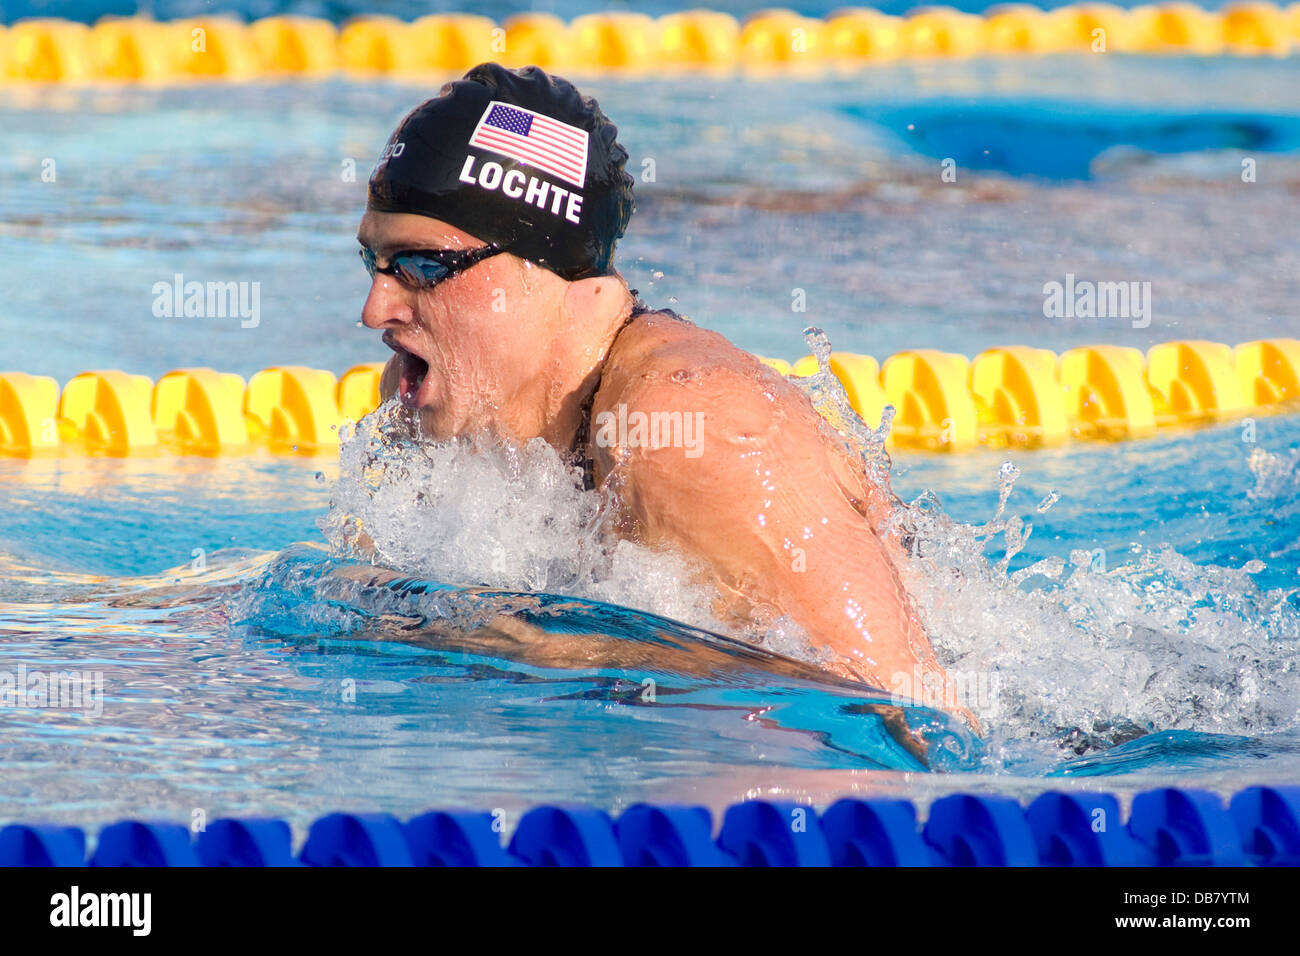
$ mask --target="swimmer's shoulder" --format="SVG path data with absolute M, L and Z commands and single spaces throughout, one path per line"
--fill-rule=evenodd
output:
M 636 313 L 620 333 L 608 357 L 593 405 L 594 412 L 613 410 L 620 404 L 649 411 L 701 410 L 717 423 L 744 428 L 771 414 L 773 396 L 790 390 L 787 400 L 798 400 L 799 393 L 781 375 L 718 333 L 701 327 L 672 311 L 647 309 Z
M 640 377 L 686 372 L 694 376 L 713 369 L 731 369 L 751 372 L 756 368 L 767 369 L 755 357 L 736 346 L 719 333 L 700 327 L 687 317 L 669 309 L 656 309 L 646 306 L 639 299 L 627 326 L 621 331 L 609 356 L 608 371 L 615 374 L 636 370 Z
M 616 412 L 620 404 L 629 412 L 699 414 L 709 437 L 755 450 L 778 443 L 785 449 L 787 461 L 798 461 L 836 480 L 855 506 L 873 498 L 859 460 L 847 453 L 844 443 L 815 409 L 807 395 L 784 376 L 722 336 L 668 311 L 648 310 L 636 315 L 620 334 L 610 354 L 593 407 L 593 414 Z M 707 466 L 725 472 L 728 467 L 721 458 L 710 456 Z M 689 466 L 677 469 L 676 476 L 689 481 Z M 699 459 L 682 463 L 704 466 Z

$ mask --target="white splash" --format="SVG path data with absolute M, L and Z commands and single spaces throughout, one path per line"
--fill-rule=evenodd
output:
M 717 591 L 699 581 L 699 570 L 677 553 L 652 550 L 615 536 L 611 525 L 617 510 L 616 490 L 584 491 L 581 472 L 541 438 L 520 446 L 485 436 L 437 443 L 413 438 L 406 411 L 392 401 L 365 418 L 352 433 L 343 435 L 339 478 L 332 495 L 330 511 L 319 523 L 335 553 L 448 584 L 483 586 L 502 590 L 565 594 L 643 610 L 762 645 L 777 652 L 810 660 L 821 659 L 790 620 L 775 620 L 744 630 L 720 622 L 712 613 Z
M 1299 589 L 1264 591 L 1249 576 L 1264 569 L 1258 560 L 1237 569 L 1198 565 L 1169 548 L 1151 552 L 1133 545 L 1126 560 L 1107 569 L 1104 552 L 1075 551 L 1068 561 L 1053 557 L 1009 574 L 1010 561 L 1027 545 L 1033 522 L 1007 511 L 1020 470 L 1008 461 L 997 472 L 999 496 L 994 516 L 981 527 L 953 521 L 932 491 L 896 508 L 892 521 L 911 554 L 900 570 L 939 658 L 951 674 L 965 675 L 967 686 L 994 687 L 995 693 L 962 699 L 991 731 L 989 764 L 1007 768 L 1040 742 L 1044 751 L 1057 751 L 1059 742 L 1107 745 L 1147 731 L 1179 729 L 1251 736 L 1300 726 L 1300 613 L 1294 600 Z M 887 492 L 890 461 L 883 449 L 891 408 L 878 432 L 858 420 L 826 362 L 830 346 L 818 329 L 804 333 L 822 368 L 814 380 L 793 379 L 863 458 L 867 471 Z M 1278 456 L 1257 450 L 1249 462 L 1258 482 L 1252 496 L 1290 496 L 1300 485 L 1300 451 Z M 1043 514 L 1061 498 L 1054 490 L 1032 508 Z

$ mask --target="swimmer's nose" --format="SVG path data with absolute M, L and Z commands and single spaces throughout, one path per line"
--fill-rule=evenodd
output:
M 366 327 L 377 330 L 393 329 L 408 325 L 414 321 L 414 315 L 409 297 L 401 285 L 390 276 L 376 274 L 362 311 L 361 321 Z

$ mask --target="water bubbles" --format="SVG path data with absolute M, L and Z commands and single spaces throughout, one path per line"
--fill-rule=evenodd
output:
M 1247 464 L 1255 479 L 1255 487 L 1248 493 L 1251 499 L 1264 500 L 1294 498 L 1300 490 L 1300 449 L 1292 448 L 1281 454 L 1272 453 L 1259 446 L 1254 446 L 1247 460 Z
M 324 485 L 326 482 L 326 477 L 323 472 L 317 471 L 314 476 L 314 479 L 317 485 Z
M 831 344 L 823 329 L 811 326 L 804 329 L 805 340 L 818 363 L 818 371 L 812 375 L 795 377 L 789 379 L 806 394 L 817 411 L 848 443 L 849 447 L 863 462 L 867 475 L 888 497 L 892 497 L 889 487 L 891 460 L 884 447 L 895 413 L 892 406 L 885 407 L 879 429 L 871 429 L 854 410 L 842 385 L 830 367 Z
M 993 531 L 1000 526 L 1007 502 L 1014 486 L 1015 481 L 1020 477 L 1020 469 L 1012 461 L 1004 461 L 998 471 L 999 501 L 994 516 L 987 526 L 988 530 Z
M 808 327 L 803 330 L 803 334 L 812 354 L 817 358 L 820 369 L 824 371 L 828 368 L 829 360 L 832 349 L 829 339 L 825 332 L 817 327 Z
M 1006 552 L 999 566 L 1005 571 L 1013 557 L 1022 550 L 1028 540 L 1033 529 L 1033 525 L 1025 522 L 1017 516 L 1013 516 L 1005 522 L 1004 534 L 1006 542 Z
M 1053 490 L 1047 496 L 1042 499 L 1036 507 L 1036 511 L 1041 514 L 1044 514 L 1052 508 L 1055 504 L 1059 502 L 1061 496 L 1057 491 Z
M 897 413 L 896 407 L 889 403 L 883 408 L 881 426 L 880 430 L 883 444 L 884 437 L 887 436 L 892 426 L 892 422 Z
M 1008 575 L 1008 563 L 1025 545 L 1032 527 L 1016 515 L 1002 519 L 1017 471 L 1005 465 L 999 472 L 999 518 L 981 527 L 954 522 L 929 494 L 907 508 L 914 542 L 902 566 L 904 582 L 914 598 L 940 661 L 953 673 L 984 673 L 994 668 L 1001 678 L 998 713 L 985 722 L 993 730 L 988 751 L 1005 765 L 1058 767 L 1062 739 L 1070 755 L 1108 748 L 1152 730 L 1185 730 L 1256 735 L 1262 728 L 1285 729 L 1297 723 L 1295 681 L 1287 676 L 1290 661 L 1300 650 L 1300 616 L 1273 592 L 1261 592 L 1248 575 L 1264 570 L 1264 562 L 1249 560 L 1240 570 L 1198 565 L 1169 547 L 1153 552 L 1136 545 L 1128 549 L 1125 562 L 1108 569 L 1104 548 L 1071 550 L 1067 560 L 1051 556 Z M 994 565 L 984 555 L 991 536 L 1003 532 L 1008 553 Z
M 696 583 L 695 568 L 676 554 L 652 551 L 617 537 L 609 526 L 618 505 L 617 489 L 610 486 L 604 503 L 599 492 L 583 490 L 581 473 L 540 438 L 522 445 L 481 436 L 434 443 L 415 436 L 410 417 L 392 400 L 364 419 L 340 451 L 340 476 L 321 527 L 337 556 L 365 560 L 399 571 L 453 585 L 477 585 L 504 590 L 569 594 L 647 610 L 714 631 L 727 632 L 710 610 L 717 595 Z M 760 634 L 733 635 L 757 640 Z

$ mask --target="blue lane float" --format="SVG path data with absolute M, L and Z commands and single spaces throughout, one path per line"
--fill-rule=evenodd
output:
M 413 866 L 414 861 L 409 844 L 399 822 L 389 814 L 353 814 L 335 813 L 317 820 L 311 827 L 300 860 L 308 866 L 368 867 Z
M 1040 864 L 1046 866 L 1154 866 L 1154 860 L 1148 848 L 1135 839 L 1129 830 L 1121 825 L 1121 815 L 1118 800 L 1110 794 L 1068 794 L 1051 792 L 1036 798 L 1026 810 L 1026 819 L 1035 839 Z
M 521 820 L 510 845 L 510 853 L 528 865 L 537 866 L 624 866 L 624 861 L 612 820 L 603 811 L 587 808 L 538 807 L 527 812 Z
M 81 866 L 85 864 L 86 841 L 84 832 L 78 828 L 46 825 L 29 826 L 21 825 L 10 825 L 0 829 L 0 866 L 13 867 L 48 867 Z
M 187 828 L 178 824 L 163 822 L 122 821 L 104 828 L 100 833 L 97 847 L 89 862 L 92 867 L 191 867 L 201 865 Z
M 1230 811 L 1237 825 L 1244 851 L 1252 864 L 1265 866 L 1300 866 L 1300 788 L 1280 788 L 1252 787 L 1240 792 L 1231 799 Z
M 910 802 L 899 800 L 878 800 L 870 801 L 843 799 L 832 805 L 822 817 L 822 829 L 826 836 L 833 866 L 934 866 L 940 861 L 918 832 L 916 810 Z
M 1156 855 L 1155 864 L 1162 866 L 1242 866 L 1245 859 L 1237 826 L 1216 795 L 1205 791 L 1164 788 L 1135 796 L 1129 823 L 1129 830 Z
M 489 813 L 435 811 L 418 816 L 402 827 L 417 866 L 471 867 L 522 865 L 520 860 L 508 854 L 501 844 L 498 819 Z
M 0 866 L 192 867 L 241 866 L 985 866 L 1300 866 L 1300 787 L 1250 787 L 1234 795 L 1227 807 L 1213 792 L 1165 787 L 1135 795 L 1128 821 L 1122 821 L 1120 800 L 1106 793 L 1042 793 L 1026 807 L 1007 797 L 954 794 L 934 801 L 922 826 L 914 804 L 896 799 L 841 799 L 819 816 L 813 807 L 790 802 L 750 801 L 728 807 L 715 838 L 712 813 L 705 807 L 635 804 L 615 820 L 599 809 L 540 805 L 523 815 L 507 848 L 501 845 L 504 822 L 501 812 L 433 811 L 403 822 L 388 814 L 330 813 L 311 824 L 304 845 L 295 859 L 289 823 L 278 819 L 217 819 L 197 834 L 170 822 L 122 821 L 102 828 L 89 862 L 86 858 L 86 833 L 72 826 L 14 824 L 0 827 Z
M 958 866 L 1034 866 L 1040 863 L 1033 835 L 1020 804 L 1006 797 L 956 794 L 939 799 L 930 807 L 930 814 L 923 831 L 924 839 L 936 849 L 943 863 Z
M 662 867 L 681 866 L 737 866 L 737 861 L 715 844 L 712 838 L 712 817 L 706 807 L 657 807 L 645 804 L 637 804 L 625 811 L 614 826 L 625 865 Z
M 831 861 L 829 847 L 817 816 L 811 807 L 790 803 L 752 801 L 731 806 L 726 812 L 717 844 L 744 866 L 777 867 L 812 866 L 829 866 Z
M 292 866 L 297 864 L 292 852 L 292 839 L 290 827 L 285 821 L 277 819 L 260 819 L 248 820 L 221 819 L 214 821 L 198 834 L 195 849 L 202 866 L 257 867 Z

